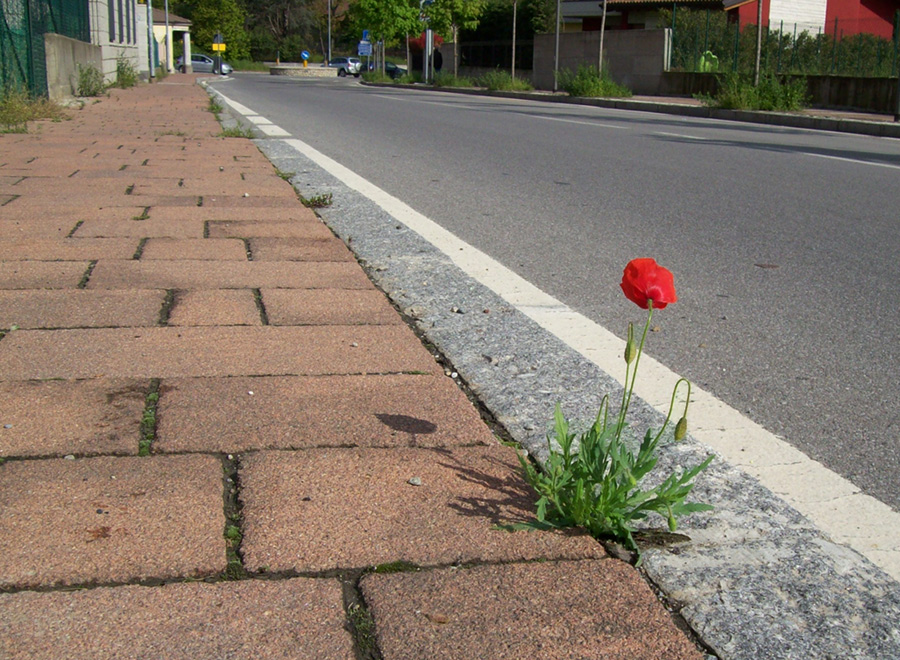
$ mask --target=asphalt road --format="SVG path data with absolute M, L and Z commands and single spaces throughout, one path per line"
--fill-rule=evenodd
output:
M 648 352 L 674 371 L 686 377 L 893 508 L 900 511 L 900 321 L 900 141 L 623 111 L 361 86 L 353 80 L 301 81 L 245 73 L 216 87 L 400 199 L 578 311 L 623 337 L 628 320 L 642 322 L 641 311 L 623 298 L 618 286 L 623 266 L 634 257 L 652 256 L 675 273 L 679 302 L 655 314 Z

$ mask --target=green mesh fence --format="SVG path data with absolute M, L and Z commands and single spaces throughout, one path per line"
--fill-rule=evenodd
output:
M 46 95 L 47 91 L 47 79 L 44 40 L 44 33 L 53 33 L 90 43 L 90 30 L 87 0 L 0 0 L 0 97 L 12 91 L 25 91 L 34 96 Z
M 761 62 L 761 70 L 779 74 L 824 75 L 841 75 L 861 77 L 896 77 L 900 63 L 900 11 L 892 24 L 876 19 L 835 19 L 820 27 L 811 29 L 798 25 L 779 22 L 763 27 Z M 684 71 L 752 72 L 755 65 L 757 26 L 730 21 L 724 11 L 689 10 L 677 8 L 660 12 L 662 24 L 672 27 L 671 68 Z

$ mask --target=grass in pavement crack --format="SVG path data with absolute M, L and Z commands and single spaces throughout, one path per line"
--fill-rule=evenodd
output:
M 353 577 L 347 576 L 341 579 L 345 611 L 351 634 L 354 640 L 356 649 L 356 659 L 361 660 L 382 660 L 382 656 L 378 647 L 374 620 L 363 598 L 359 585 L 360 575 Z
M 248 578 L 249 574 L 244 567 L 241 556 L 242 528 L 242 514 L 239 495 L 240 486 L 239 479 L 239 460 L 234 456 L 229 454 L 223 461 L 223 478 L 224 482 L 223 497 L 224 510 L 226 521 L 223 535 L 226 541 L 226 550 L 227 562 L 225 571 L 222 577 L 226 580 L 239 580 Z
M 66 236 L 66 238 L 72 238 L 79 228 L 83 225 L 85 221 L 83 220 L 79 220 Z
M 85 289 L 90 279 L 92 273 L 97 264 L 97 260 L 94 260 L 89 263 L 88 267 L 82 277 L 77 286 L 77 288 L 81 289 Z
M 262 325 L 267 326 L 269 325 L 269 320 L 260 289 L 253 289 L 254 300 L 258 309 Z
M 175 290 L 171 289 L 167 289 L 165 295 L 160 311 L 158 322 L 158 326 L 167 326 L 171 311 L 175 303 Z
M 140 430 L 139 448 L 138 455 L 144 457 L 150 455 L 151 447 L 156 438 L 157 424 L 157 411 L 159 396 L 159 389 L 160 383 L 159 379 L 153 379 L 145 399 L 145 408 L 141 419 Z
M 140 240 L 140 241 L 132 258 L 134 260 L 139 260 L 141 257 L 144 249 L 149 238 L 145 237 Z

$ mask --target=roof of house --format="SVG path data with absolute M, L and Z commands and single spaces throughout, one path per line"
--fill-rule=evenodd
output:
M 608 0 L 608 7 L 617 7 L 625 5 L 638 5 L 658 7 L 667 7 L 676 4 L 679 6 L 687 5 L 717 7 L 722 8 L 723 4 L 723 0 Z
M 185 18 L 173 14 L 169 11 L 168 16 L 168 24 L 171 26 L 191 26 L 191 21 Z M 152 8 L 154 25 L 166 25 L 166 12 L 162 9 L 156 8 Z

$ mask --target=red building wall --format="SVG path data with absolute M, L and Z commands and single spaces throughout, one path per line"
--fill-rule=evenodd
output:
M 838 22 L 838 33 L 847 36 L 859 33 L 867 33 L 890 39 L 893 35 L 895 13 L 900 7 L 900 0 L 828 0 L 826 8 L 826 24 L 823 31 L 833 35 L 836 18 Z M 757 24 L 758 2 L 752 1 L 737 7 L 741 25 Z M 763 0 L 763 25 L 769 25 L 769 0 Z
M 896 12 L 900 7 L 900 0 L 829 0 L 827 4 L 826 15 L 826 32 L 833 33 L 836 19 L 837 19 L 838 31 L 846 36 L 859 33 L 867 33 L 890 39 L 893 35 L 894 17 Z

